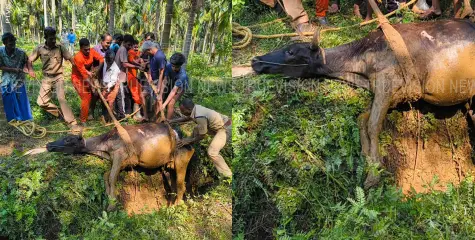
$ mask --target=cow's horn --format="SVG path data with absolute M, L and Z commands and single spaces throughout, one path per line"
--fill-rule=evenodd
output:
M 320 32 L 320 28 L 317 28 L 314 33 L 314 34 L 311 44 L 311 48 L 314 50 L 319 49 Z

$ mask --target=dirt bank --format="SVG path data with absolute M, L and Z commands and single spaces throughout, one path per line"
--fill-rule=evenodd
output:
M 384 163 L 388 170 L 394 174 L 397 185 L 402 188 L 402 190 L 406 195 L 413 187 L 416 192 L 426 192 L 430 190 L 429 185 L 436 190 L 446 190 L 447 184 L 452 183 L 457 186 L 463 178 L 475 170 L 475 166 L 472 161 L 472 146 L 469 135 L 469 126 L 465 115 L 459 111 L 454 115 L 447 118 L 436 118 L 433 113 L 422 113 L 418 110 L 412 110 L 403 112 L 395 111 L 388 115 L 381 138 L 382 142 L 382 151 L 385 156 Z

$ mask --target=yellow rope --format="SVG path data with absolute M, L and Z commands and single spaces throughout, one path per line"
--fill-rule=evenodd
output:
M 271 24 L 275 22 L 279 22 L 288 19 L 286 18 L 280 18 L 282 19 L 277 19 L 270 22 L 263 23 L 250 26 L 246 27 L 234 22 L 232 24 L 232 35 L 235 37 L 243 37 L 239 42 L 233 43 L 232 48 L 234 50 L 239 50 L 244 48 L 248 46 L 251 42 L 252 38 L 263 39 L 267 39 L 285 37 L 294 37 L 300 35 L 297 33 L 288 33 L 268 35 L 263 35 L 253 34 L 250 28 L 265 26 Z M 361 27 L 378 21 L 378 18 L 374 18 L 374 19 L 356 24 L 344 27 L 332 28 L 328 28 L 320 30 L 320 33 L 333 31 L 337 31 L 345 29 L 357 27 Z M 410 5 L 414 4 L 418 0 L 413 0 L 403 5 L 397 10 L 383 16 L 389 17 L 395 14 L 401 12 L 399 11 L 406 8 Z M 305 36 L 312 36 L 315 32 L 303 32 L 302 34 Z
M 46 134 L 47 132 L 45 128 L 35 124 L 34 122 L 27 120 L 29 121 L 22 121 L 12 120 L 8 122 L 8 124 L 14 127 L 25 135 L 34 138 L 43 138 Z
M 14 127 L 19 131 L 26 136 L 38 139 L 45 137 L 47 133 L 58 133 L 73 132 L 73 130 L 66 130 L 50 131 L 46 130 L 46 128 L 34 123 L 34 122 L 29 120 L 25 121 L 11 120 L 8 124 L 13 127 Z M 96 129 L 99 128 L 104 127 L 108 127 L 114 125 L 113 123 L 110 123 L 103 126 L 84 128 L 82 129 L 83 131 Z M 141 110 L 142 106 L 134 112 L 122 119 L 118 122 L 122 122 L 128 119 L 133 117 L 137 112 Z

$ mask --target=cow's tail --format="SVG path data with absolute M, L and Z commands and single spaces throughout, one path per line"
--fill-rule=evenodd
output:
M 171 144 L 171 148 L 170 159 L 174 159 L 176 155 L 176 149 L 177 141 L 175 132 L 171 126 L 168 121 L 164 121 L 166 126 L 167 126 L 168 130 L 168 134 L 170 139 Z

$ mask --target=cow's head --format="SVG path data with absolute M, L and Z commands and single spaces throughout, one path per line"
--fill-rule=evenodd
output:
M 259 74 L 281 74 L 293 77 L 314 77 L 323 76 L 326 72 L 324 56 L 320 47 L 319 46 L 319 34 L 317 30 L 311 43 L 296 43 L 262 56 L 256 57 L 252 60 L 252 69 Z
M 69 135 L 65 137 L 56 141 L 48 143 L 46 147 L 49 152 L 61 152 L 65 153 L 72 154 L 84 153 L 85 147 L 85 139 L 81 136 L 73 135 Z

